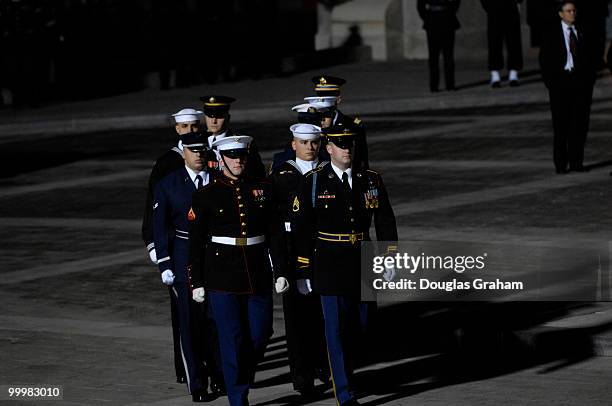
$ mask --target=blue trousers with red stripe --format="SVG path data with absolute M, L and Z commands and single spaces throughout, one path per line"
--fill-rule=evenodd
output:
M 272 334 L 272 313 L 273 307 L 271 294 L 254 295 L 241 295 L 223 292 L 208 291 L 208 297 L 210 309 L 217 326 L 221 356 L 222 369 L 230 406 L 241 406 L 248 405 L 248 394 L 250 383 L 254 378 L 256 364 L 260 361 L 263 356 L 268 342 Z

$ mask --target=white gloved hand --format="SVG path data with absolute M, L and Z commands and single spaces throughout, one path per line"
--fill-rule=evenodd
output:
M 311 282 L 310 279 L 299 279 L 295 282 L 297 282 L 297 288 L 300 294 L 305 295 L 307 295 L 312 292 Z
M 289 284 L 288 280 L 284 277 L 280 277 L 276 279 L 275 287 L 276 293 L 282 293 L 289 289 Z
M 175 277 L 172 271 L 168 269 L 164 271 L 163 271 L 161 275 L 162 282 L 166 285 L 170 286 L 171 285 L 173 284 Z
M 395 278 L 396 273 L 396 269 L 394 265 L 390 266 L 385 266 L 385 270 L 382 276 L 385 281 L 390 282 Z
M 201 287 L 193 289 L 192 296 L 193 300 L 199 303 L 203 303 L 204 301 L 205 295 L 205 291 L 203 287 Z
M 157 265 L 158 263 L 157 258 L 156 251 L 153 247 L 150 251 L 149 249 L 149 255 L 150 259 L 153 263 L 153 264 Z

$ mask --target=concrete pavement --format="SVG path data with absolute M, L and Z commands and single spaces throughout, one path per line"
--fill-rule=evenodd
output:
M 173 383 L 168 298 L 154 266 L 149 263 L 139 233 L 147 173 L 153 159 L 167 148 L 166 114 L 195 101 L 200 92 L 230 93 L 242 98 L 231 118 L 238 127 L 258 135 L 266 158 L 285 141 L 292 116 L 288 108 L 310 93 L 310 72 L 293 77 L 162 92 L 150 91 L 75 104 L 50 106 L 17 114 L 1 111 L 0 140 L 12 165 L 5 162 L 0 185 L 0 254 L 4 261 L 0 273 L 0 384 L 51 384 L 64 386 L 64 399 L 55 404 L 191 405 L 184 386 Z M 373 166 L 382 172 L 394 206 L 402 240 L 494 242 L 530 246 L 587 247 L 610 242 L 612 232 L 610 171 L 610 76 L 601 79 L 597 86 L 586 162 L 592 169 L 590 173 L 555 176 L 551 158 L 551 133 L 546 92 L 535 76 L 527 76 L 521 88 L 492 90 L 481 79 L 486 76 L 479 65 L 459 64 L 458 85 L 469 85 L 454 93 L 428 94 L 422 61 L 338 66 L 329 71 L 349 78 L 344 110 L 361 114 L 367 125 Z M 370 359 L 357 372 L 361 401 L 365 405 L 486 405 L 511 404 L 547 405 L 553 402 L 570 405 L 607 404 L 612 395 L 608 380 L 612 373 L 612 307 L 609 302 L 584 303 L 479 304 L 419 303 L 381 310 L 381 324 L 364 354 Z M 289 382 L 282 313 L 276 296 L 273 340 L 257 375 L 257 383 L 251 394 L 251 405 L 294 405 L 300 403 Z M 39 132 L 51 122 L 58 122 L 59 131 L 44 131 L 35 145 L 23 142 L 22 135 Z M 107 127 L 122 115 L 137 127 Z M 311 404 L 333 405 L 329 390 L 325 398 Z M 90 126 L 80 126 L 80 120 L 93 119 Z M 217 399 L 212 405 L 226 405 L 226 399 Z M 71 119 L 75 124 L 69 132 L 64 129 Z

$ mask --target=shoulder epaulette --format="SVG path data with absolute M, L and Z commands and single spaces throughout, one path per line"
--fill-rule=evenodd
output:
M 373 170 L 369 169 L 367 169 L 366 172 L 368 172 L 372 173 L 376 175 L 379 175 L 379 173 Z
M 353 122 L 355 123 L 353 124 L 360 125 L 362 122 L 362 120 L 356 117 Z

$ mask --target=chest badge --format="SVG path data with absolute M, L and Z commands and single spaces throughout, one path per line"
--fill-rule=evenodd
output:
M 328 190 L 325 190 L 322 194 L 317 196 L 317 198 L 322 199 L 332 199 L 336 198 L 336 196 L 332 194 L 330 194 Z
M 266 199 L 266 195 L 264 194 L 264 190 L 260 189 L 254 189 L 253 191 L 252 189 L 253 200 L 257 203 L 261 203 L 265 201 Z
M 372 188 L 374 189 L 369 189 L 367 193 L 364 194 L 365 206 L 367 208 L 371 209 L 375 209 L 379 207 L 379 193 L 377 188 Z
M 299 200 L 296 195 L 296 197 L 294 199 L 292 207 L 293 212 L 298 212 L 300 209 L 300 205 Z
M 189 221 L 194 221 L 196 218 L 196 216 L 192 208 L 191 207 L 188 213 L 188 217 L 187 215 Z

